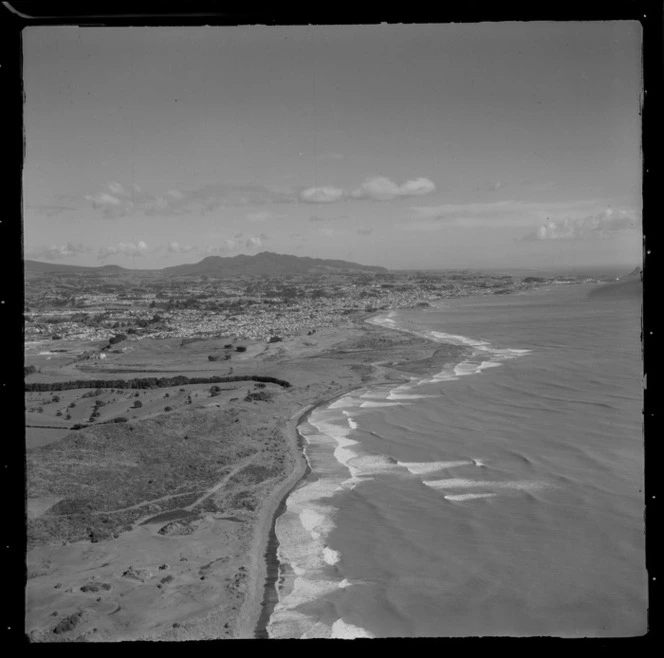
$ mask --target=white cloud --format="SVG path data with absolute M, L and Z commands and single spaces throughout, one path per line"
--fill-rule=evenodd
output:
M 435 191 L 435 184 L 430 180 L 426 178 L 418 178 L 407 182 L 402 185 L 398 185 L 386 177 L 379 176 L 366 179 L 360 186 L 351 193 L 352 197 L 358 199 L 369 199 L 379 201 L 386 201 L 401 197 L 425 195 Z
M 56 260 L 65 259 L 81 253 L 86 253 L 90 251 L 90 248 L 81 244 L 74 244 L 69 242 L 63 245 L 51 244 L 50 246 L 33 249 L 26 251 L 26 257 L 50 260 Z
M 109 257 L 115 255 L 136 257 L 144 255 L 149 252 L 149 247 L 144 241 L 140 241 L 137 243 L 128 243 L 120 242 L 115 245 L 110 245 L 99 250 L 98 256 L 99 260 L 104 260 Z
M 171 253 L 188 253 L 197 249 L 191 245 L 181 245 L 178 241 L 174 241 L 168 244 L 168 251 Z
M 341 200 L 346 197 L 346 192 L 340 188 L 329 186 L 325 186 L 323 187 L 314 187 L 305 189 L 301 191 L 299 196 L 301 200 L 307 203 L 333 203 Z
M 260 211 L 256 212 L 251 212 L 246 214 L 246 219 L 250 221 L 257 222 L 264 221 L 271 218 L 272 214 L 267 211 Z
M 522 240 L 528 241 L 551 240 L 572 240 L 587 239 L 610 238 L 623 231 L 632 231 L 638 228 L 638 223 L 634 213 L 624 210 L 615 211 L 610 208 L 595 215 L 579 218 L 566 217 L 554 219 L 549 219 L 545 222 L 535 231 L 524 236 Z
M 591 199 L 585 200 L 550 203 L 540 202 L 502 201 L 490 203 L 447 204 L 435 206 L 411 207 L 412 215 L 401 223 L 400 228 L 409 231 L 437 231 L 449 226 L 472 228 L 492 227 L 535 228 L 550 222 L 560 222 L 561 231 L 565 222 L 588 221 L 593 217 L 601 217 L 604 213 L 608 219 L 613 214 L 614 220 L 598 220 L 610 231 L 611 221 L 628 227 L 621 218 L 630 217 L 633 221 L 637 213 L 629 210 L 611 210 L 606 200 Z M 538 239 L 531 234 L 527 239 Z

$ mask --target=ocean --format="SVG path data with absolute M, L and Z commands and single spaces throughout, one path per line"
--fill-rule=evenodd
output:
M 311 472 L 290 495 L 276 525 L 279 564 L 278 599 L 266 628 L 270 638 L 436 637 L 489 636 L 627 637 L 646 633 L 647 575 L 645 568 L 643 398 L 639 297 L 589 297 L 593 284 L 543 286 L 526 293 L 450 299 L 437 309 L 391 311 L 371 322 L 463 347 L 463 356 L 441 369 L 413 376 L 402 383 L 362 388 L 314 410 L 299 427 Z

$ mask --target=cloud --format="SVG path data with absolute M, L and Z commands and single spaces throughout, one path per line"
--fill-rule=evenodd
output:
M 427 178 L 418 178 L 399 185 L 382 176 L 366 179 L 358 188 L 351 191 L 338 187 L 329 185 L 301 188 L 282 188 L 259 185 L 242 185 L 214 183 L 187 190 L 169 190 L 162 194 L 152 194 L 145 192 L 137 185 L 127 186 L 117 182 L 108 183 L 105 190 L 83 197 L 106 218 L 117 218 L 141 213 L 147 215 L 171 216 L 190 215 L 194 212 L 202 214 L 212 213 L 223 207 L 252 206 L 301 203 L 316 204 L 331 204 L 349 199 L 383 201 L 404 197 L 424 195 L 435 190 L 435 185 Z M 262 211 L 252 211 L 245 216 L 250 221 L 263 221 L 269 218 L 284 216 Z
M 401 222 L 400 229 L 410 231 L 436 231 L 451 226 L 471 228 L 494 228 L 498 227 L 527 228 L 532 229 L 549 221 L 567 221 L 585 220 L 591 217 L 599 216 L 603 213 L 614 213 L 619 217 L 626 216 L 637 217 L 633 211 L 623 210 L 617 211 L 611 210 L 606 200 L 591 199 L 550 203 L 540 202 L 526 202 L 509 200 L 487 203 L 447 204 L 435 206 L 425 206 L 411 207 L 412 215 Z
M 54 205 L 45 204 L 41 205 L 40 204 L 34 205 L 31 204 L 26 206 L 28 209 L 36 211 L 48 217 L 56 216 L 68 211 L 74 211 L 78 209 L 72 206 L 52 204 Z
M 188 253 L 197 249 L 191 245 L 182 245 L 176 241 L 173 242 L 169 243 L 168 248 L 168 252 L 177 254 L 182 253 Z
M 314 215 L 309 218 L 309 222 L 320 222 L 331 221 L 335 220 L 344 219 L 348 217 L 348 215 L 340 215 L 334 216 L 322 217 L 318 215 Z
M 265 211 L 255 212 L 247 213 L 245 217 L 248 221 L 259 222 L 264 221 L 273 217 L 272 213 Z
M 250 185 L 208 184 L 189 190 L 169 190 L 164 194 L 150 194 L 143 191 L 138 185 L 124 186 L 116 182 L 109 182 L 106 190 L 83 197 L 86 201 L 90 202 L 93 208 L 100 211 L 105 218 L 115 218 L 128 216 L 138 212 L 150 216 L 178 216 L 198 212 L 204 215 L 225 206 L 265 205 L 275 203 L 292 203 L 298 200 L 296 193 L 291 190 L 280 190 L 259 185 Z
M 108 186 L 112 193 L 118 195 L 125 195 L 125 191 L 123 187 L 120 183 L 114 182 L 110 182 Z
M 638 223 L 634 213 L 624 210 L 615 211 L 610 208 L 598 214 L 581 218 L 573 218 L 565 217 L 546 221 L 535 231 L 524 236 L 521 240 L 526 241 L 557 240 L 574 240 L 611 238 L 624 231 L 632 231 L 638 228 Z
M 283 214 L 276 214 L 272 212 L 268 211 L 259 211 L 255 212 L 246 213 L 245 218 L 249 221 L 256 222 L 260 222 L 265 221 L 271 219 L 277 219 L 287 217 L 287 215 Z
M 144 241 L 140 241 L 137 243 L 126 243 L 122 242 L 99 249 L 98 258 L 100 260 L 104 260 L 111 256 L 117 255 L 135 257 L 144 255 L 149 252 L 149 247 Z
M 435 191 L 435 184 L 430 180 L 426 178 L 418 178 L 407 182 L 401 185 L 395 183 L 386 177 L 379 176 L 366 179 L 358 188 L 351 192 L 351 196 L 356 199 L 367 199 L 379 201 L 387 201 L 402 197 L 425 195 Z
M 300 200 L 306 203 L 333 203 L 342 200 L 348 195 L 343 189 L 330 186 L 325 186 L 323 187 L 312 187 L 301 190 L 299 196 Z
M 69 242 L 63 245 L 59 245 L 53 244 L 47 247 L 40 247 L 42 248 L 28 250 L 25 255 L 30 258 L 44 259 L 49 260 L 57 260 L 69 258 L 78 254 L 90 252 L 90 248 L 81 244 L 74 244 Z
M 255 250 L 264 246 L 264 243 L 271 238 L 263 232 L 258 235 L 246 235 L 242 233 L 236 233 L 232 238 L 220 239 L 216 236 L 209 236 L 215 240 L 210 244 L 203 247 L 193 247 L 192 250 L 203 255 L 227 255 L 233 253 L 237 253 L 244 250 Z

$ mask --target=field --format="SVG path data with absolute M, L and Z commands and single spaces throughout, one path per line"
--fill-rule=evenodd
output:
M 305 471 L 295 436 L 295 419 L 311 404 L 368 382 L 407 377 L 404 362 L 420 358 L 420 369 L 434 350 L 429 342 L 369 325 L 360 325 L 344 332 L 329 330 L 272 344 L 243 342 L 244 353 L 227 339 L 183 341 L 179 339 L 128 341 L 126 352 L 110 354 L 104 359 L 78 359 L 78 354 L 95 350 L 93 345 L 58 345 L 58 356 L 33 353 L 46 350 L 38 346 L 26 352 L 26 365 L 40 363 L 40 372 L 26 376 L 26 382 L 173 376 L 266 376 L 288 381 L 292 386 L 247 381 L 207 385 L 193 384 L 155 389 L 93 388 L 26 393 L 28 477 L 28 584 L 27 630 L 32 641 L 45 641 L 251 637 L 260 609 L 265 571 L 264 555 L 268 529 L 280 499 Z M 213 362 L 207 357 L 231 352 L 231 358 Z

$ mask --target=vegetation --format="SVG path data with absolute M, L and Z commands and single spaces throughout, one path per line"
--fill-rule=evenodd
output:
M 173 377 L 120 379 L 116 380 L 78 380 L 58 382 L 43 382 L 25 383 L 25 392 L 35 392 L 56 391 L 91 388 L 96 390 L 85 394 L 81 397 L 93 397 L 102 393 L 102 389 L 148 389 L 172 387 L 188 384 L 209 384 L 246 381 L 264 382 L 276 384 L 284 388 L 290 388 L 291 384 L 285 380 L 269 376 L 249 375 L 237 375 L 202 377 L 190 377 L 178 375 Z

